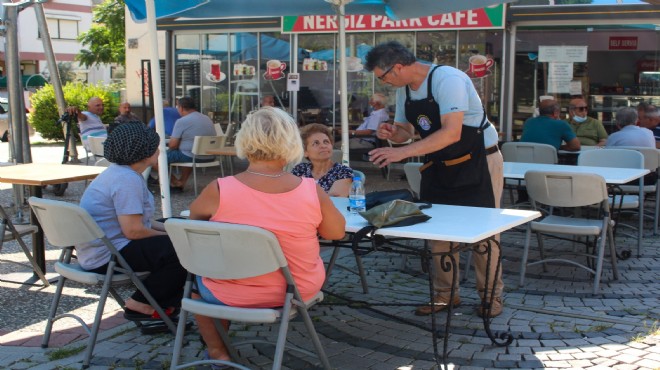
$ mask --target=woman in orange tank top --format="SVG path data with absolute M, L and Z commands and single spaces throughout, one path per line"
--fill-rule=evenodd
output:
M 244 172 L 211 182 L 191 205 L 191 219 L 236 223 L 260 227 L 273 232 L 277 237 L 303 299 L 313 296 L 320 290 L 325 278 L 324 266 L 320 256 L 318 236 L 332 240 L 341 239 L 344 235 L 345 220 L 326 193 L 311 179 L 297 177 L 283 170 L 287 164 L 299 162 L 302 157 L 303 149 L 299 131 L 292 117 L 278 108 L 265 107 L 248 115 L 236 137 L 237 157 L 248 160 L 249 166 Z M 252 278 L 236 280 L 222 280 L 203 278 L 197 280 L 201 298 L 212 303 L 243 307 L 272 307 L 280 305 L 285 291 L 285 282 L 279 271 Z M 199 329 L 208 349 L 205 357 L 212 359 L 229 360 L 229 354 L 210 317 L 195 315 Z M 223 322 L 226 329 L 230 322 Z

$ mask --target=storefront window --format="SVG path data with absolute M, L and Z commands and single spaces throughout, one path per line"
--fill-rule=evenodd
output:
M 455 66 L 456 64 L 456 31 L 436 32 L 417 32 L 417 44 L 416 48 L 417 54 L 417 59 L 425 61 L 432 62 L 433 64 Z
M 336 42 L 334 34 L 299 35 L 298 44 L 303 51 L 303 58 L 299 59 L 298 70 L 300 74 L 300 90 L 298 94 L 298 115 L 300 124 L 318 123 L 332 124 L 335 120 L 336 93 L 335 77 L 336 59 Z
M 270 95 L 274 97 L 277 106 L 287 110 L 289 106 L 286 75 L 292 71 L 291 60 L 292 62 L 291 52 L 290 35 L 277 32 L 262 33 L 260 34 L 260 62 L 258 68 L 260 73 L 256 76 L 260 79 L 260 86 L 261 96 Z M 248 63 L 251 67 L 256 60 L 256 56 L 253 61 Z

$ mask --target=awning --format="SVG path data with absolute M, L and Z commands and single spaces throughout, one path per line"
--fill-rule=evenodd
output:
M 48 81 L 40 74 L 36 74 L 32 75 L 25 75 L 21 76 L 23 88 L 28 89 L 26 88 L 33 87 L 43 87 Z M 4 76 L 0 78 L 0 88 L 7 88 L 7 78 L 8 77 Z

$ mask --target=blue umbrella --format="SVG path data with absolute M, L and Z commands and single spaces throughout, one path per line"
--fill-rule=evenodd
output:
M 289 0 L 283 1 L 259 0 L 124 0 L 133 18 L 137 21 L 147 20 L 151 47 L 151 63 L 154 75 L 160 75 L 157 42 L 156 18 L 174 17 L 201 18 L 250 17 L 271 16 L 318 15 L 338 14 L 339 50 L 346 50 L 345 23 L 345 14 L 361 14 L 384 15 L 394 20 L 411 18 L 485 7 L 492 5 L 515 1 L 515 0 L 345 0 Z M 160 185 L 164 217 L 171 217 L 171 206 L 169 200 L 169 189 L 164 140 L 160 145 L 159 168 Z M 340 102 L 341 115 L 343 163 L 348 164 L 348 103 L 343 97 Z M 161 94 L 155 94 L 154 104 L 157 131 L 164 137 Z M 347 73 L 344 53 L 339 54 L 340 71 L 340 91 L 342 97 L 347 96 Z M 161 91 L 160 79 L 153 79 L 154 91 Z

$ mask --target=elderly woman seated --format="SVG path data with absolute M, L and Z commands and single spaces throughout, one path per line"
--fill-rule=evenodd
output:
M 264 107 L 248 115 L 236 137 L 235 144 L 239 158 L 247 158 L 249 165 L 245 171 L 234 176 L 220 178 L 211 182 L 191 205 L 190 219 L 242 224 L 260 227 L 273 232 L 279 241 L 292 273 L 303 299 L 308 299 L 318 293 L 325 279 L 325 273 L 317 234 L 327 239 L 340 239 L 344 236 L 345 220 L 325 192 L 313 179 L 297 177 L 283 170 L 286 165 L 300 160 L 303 152 L 301 138 L 294 120 L 285 112 L 277 108 Z M 285 280 L 278 271 L 261 276 L 237 280 L 220 280 L 198 277 L 197 282 L 201 298 L 208 302 L 223 305 L 246 307 L 274 307 L 280 305 L 286 288 Z M 199 330 L 208 347 L 205 359 L 229 360 L 229 354 L 211 318 L 196 314 Z M 228 328 L 230 322 L 223 322 L 223 327 Z
M 310 124 L 303 127 L 301 131 L 304 149 L 304 155 L 309 161 L 297 165 L 292 169 L 292 174 L 301 177 L 312 178 L 331 196 L 348 197 L 353 177 L 353 170 L 345 165 L 334 162 L 332 158 L 334 140 L 329 127 L 322 124 Z
M 108 137 L 104 145 L 104 156 L 112 164 L 95 179 L 85 191 L 79 205 L 87 210 L 134 271 L 151 271 L 143 283 L 153 297 L 168 313 L 174 314 L 180 305 L 187 273 L 185 269 L 181 266 L 171 241 L 165 232 L 152 229 L 150 220 L 154 217 L 154 199 L 142 175 L 143 171 L 157 162 L 159 138 L 158 134 L 141 123 L 127 123 L 117 127 Z M 111 256 L 110 251 L 98 241 L 87 244 L 75 246 L 79 264 L 86 270 L 105 274 Z M 138 321 L 158 319 L 157 314 L 140 291 L 136 290 L 130 299 L 125 301 L 125 319 Z

